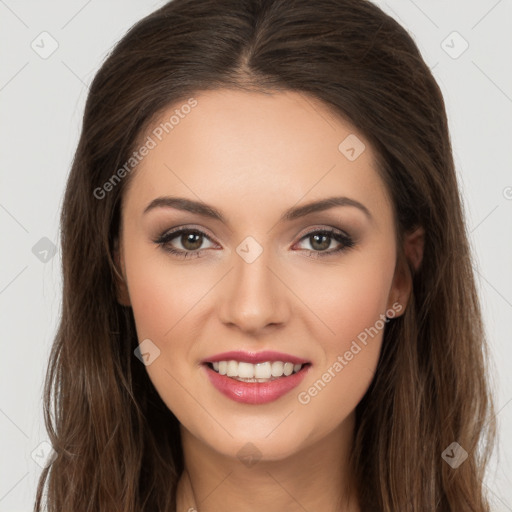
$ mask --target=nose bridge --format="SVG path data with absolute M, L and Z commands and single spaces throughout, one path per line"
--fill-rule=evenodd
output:
M 256 330 L 264 327 L 269 324 L 277 324 L 285 321 L 287 309 L 286 304 L 286 289 L 271 269 L 275 266 L 270 250 L 264 248 L 249 236 L 237 248 L 233 256 L 233 264 L 234 268 L 228 281 L 221 308 L 221 315 L 223 322 L 236 325 L 244 330 Z

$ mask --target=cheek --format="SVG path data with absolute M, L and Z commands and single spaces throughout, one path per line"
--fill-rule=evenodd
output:
M 340 265 L 316 270 L 312 276 L 305 279 L 306 271 L 295 279 L 297 295 L 305 298 L 304 302 L 311 310 L 318 321 L 309 327 L 316 333 L 315 338 L 321 341 L 324 350 L 327 354 L 348 350 L 352 340 L 376 324 L 382 328 L 380 320 L 386 312 L 394 271 L 395 262 L 393 248 L 389 247 L 378 253 L 369 251 L 365 254 L 353 254 Z
M 155 279 L 156 276 L 146 273 L 141 273 L 141 275 L 132 275 L 130 283 L 130 297 L 139 339 L 146 338 L 154 339 L 157 343 L 164 338 L 165 333 L 170 330 L 178 320 L 178 314 L 183 302 L 178 300 L 178 296 L 169 285 L 165 283 L 161 275 L 159 279 Z
M 337 338 L 343 347 L 347 341 L 355 338 L 366 329 L 374 325 L 379 318 L 381 314 L 385 314 L 391 278 L 385 271 L 373 272 L 369 269 L 364 274 L 351 273 L 343 279 L 338 288 L 331 292 L 330 299 L 325 305 L 326 309 L 326 316 L 334 332 L 333 339 Z
M 182 423 L 188 424 L 194 421 L 195 416 L 203 413 L 189 393 L 184 392 L 183 384 L 189 379 L 190 368 L 187 363 L 193 344 L 189 341 L 193 338 L 194 316 L 201 304 L 200 300 L 212 285 L 203 280 L 194 280 L 194 276 L 177 266 L 173 268 L 160 257 L 148 258 L 147 254 L 132 252 L 130 258 L 126 260 L 126 270 L 128 277 L 130 298 L 139 342 L 149 338 L 158 348 L 160 353 L 146 368 L 149 377 L 167 407 L 174 412 Z M 201 420 L 208 421 L 207 415 Z M 190 387 L 190 381 L 185 387 Z
M 315 337 L 318 341 L 323 353 L 322 361 L 315 367 L 297 392 L 297 400 L 306 416 L 326 418 L 321 431 L 332 429 L 351 413 L 363 397 L 371 382 L 379 359 L 383 335 L 386 324 L 385 317 L 394 268 L 394 255 L 391 250 L 373 259 L 361 259 L 356 263 L 330 270 L 329 275 L 316 274 L 314 292 L 309 294 L 308 303 L 315 306 L 315 312 L 322 321 L 315 324 Z
M 128 277 L 130 298 L 138 333 L 139 339 L 148 338 L 157 340 L 161 343 L 170 338 L 182 322 L 186 323 L 190 314 L 211 286 L 206 275 L 200 280 L 194 279 L 194 275 L 178 265 L 172 265 L 159 255 L 151 257 L 134 252 L 126 262 L 126 270 Z

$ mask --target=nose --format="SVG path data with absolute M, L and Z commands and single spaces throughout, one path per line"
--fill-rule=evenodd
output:
M 226 325 L 254 335 L 262 332 L 271 327 L 282 327 L 288 320 L 290 314 L 289 291 L 285 284 L 286 280 L 279 276 L 279 272 L 271 267 L 274 266 L 267 256 L 267 252 L 265 251 L 254 261 L 249 263 L 234 253 L 234 267 L 227 277 L 219 297 L 218 310 L 221 321 Z

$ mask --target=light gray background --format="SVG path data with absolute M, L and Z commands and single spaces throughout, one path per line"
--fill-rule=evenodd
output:
M 2 341 L 0 415 L 0 512 L 31 511 L 40 467 L 36 461 L 44 460 L 46 436 L 42 416 L 42 386 L 48 354 L 60 314 L 61 286 L 58 220 L 65 183 L 78 137 L 88 85 L 111 47 L 133 23 L 165 3 L 157 0 L 78 0 L 30 1 L 0 0 L 0 165 L 1 173 L 0 206 L 1 243 L 0 302 Z M 512 353 L 510 326 L 512 311 L 512 0 L 390 0 L 375 2 L 407 28 L 418 45 L 442 89 L 446 101 L 456 164 L 463 194 L 485 320 L 495 366 L 491 374 L 496 397 L 501 443 L 486 482 L 496 511 L 512 511 L 512 373 L 509 369 Z M 45 60 L 30 47 L 33 41 L 39 52 L 51 50 L 51 38 L 39 35 L 46 30 L 58 44 L 57 50 Z M 44 252 L 45 236 L 58 248 L 54 257 Z M 462 54 L 466 40 L 469 46 Z

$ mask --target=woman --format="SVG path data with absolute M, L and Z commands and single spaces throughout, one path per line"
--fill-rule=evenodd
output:
M 45 409 L 47 428 L 57 457 L 41 476 L 35 508 L 40 511 L 45 485 L 49 510 L 142 511 L 211 510 L 454 511 L 489 511 L 482 483 L 495 435 L 494 411 L 486 376 L 487 352 L 441 92 L 408 33 L 372 3 L 360 0 L 220 0 L 174 0 L 135 25 L 117 45 L 93 80 L 85 110 L 83 129 L 67 185 L 62 214 L 63 310 L 47 376 Z

